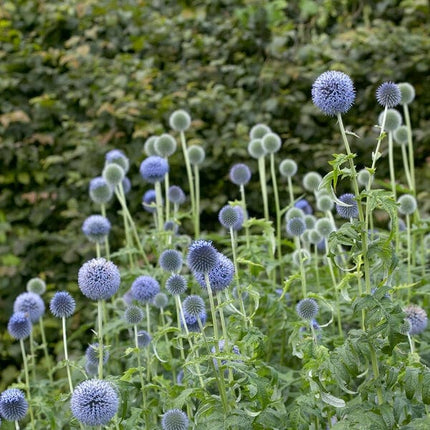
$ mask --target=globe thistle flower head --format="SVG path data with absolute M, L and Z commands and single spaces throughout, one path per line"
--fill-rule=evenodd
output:
M 401 93 L 398 85 L 392 82 L 384 82 L 377 88 L 376 93 L 376 98 L 379 104 L 385 107 L 392 108 L 399 104 L 401 100 Z
M 166 284 L 166 288 L 169 293 L 173 295 L 178 295 L 182 294 L 186 291 L 187 287 L 187 282 L 184 276 L 177 274 L 173 274 L 167 279 Z
M 209 272 L 211 269 L 215 267 L 218 262 L 218 252 L 213 246 L 211 241 L 201 240 L 197 240 L 192 242 L 189 248 L 187 256 L 187 263 L 191 271 L 201 273 Z
M 97 243 L 102 243 L 109 234 L 111 228 L 111 224 L 107 218 L 101 215 L 91 215 L 85 219 L 82 226 L 82 230 L 86 237 L 91 241 Z
M 85 366 L 85 371 L 88 376 L 94 377 L 98 375 L 98 361 L 97 363 L 86 361 Z
M 236 231 L 240 230 L 243 226 L 245 215 L 242 207 L 240 206 L 234 206 L 234 208 L 238 215 L 238 219 L 236 223 L 232 226 L 233 230 Z
M 63 291 L 58 291 L 60 292 L 56 292 L 50 302 L 50 310 L 53 315 L 58 318 L 66 318 L 70 317 L 74 313 L 76 305 L 75 301 L 71 295 L 67 292 Z
M 113 188 L 120 184 L 125 176 L 125 173 L 123 168 L 119 165 L 114 163 L 106 164 L 103 170 L 102 175 L 106 182 Z
M 271 132 L 269 132 L 262 137 L 262 144 L 264 149 L 266 153 L 270 154 L 274 154 L 280 150 L 282 144 L 280 136 L 278 134 Z
M 327 71 L 320 75 L 315 81 L 312 87 L 312 98 L 314 105 L 322 111 L 325 115 L 332 116 L 339 114 L 343 114 L 349 111 L 353 104 L 355 99 L 355 91 L 353 83 L 350 77 L 344 73 L 339 71 Z
M 285 159 L 280 163 L 279 167 L 279 171 L 282 177 L 293 177 L 297 172 L 298 167 L 296 162 L 294 160 L 290 159 Z
M 178 409 L 171 409 L 166 412 L 163 415 L 161 423 L 162 425 L 162 430 L 187 430 L 189 427 L 189 421 L 187 415 L 182 411 Z
M 187 297 L 186 297 L 184 301 L 183 302 L 183 306 L 184 312 L 185 312 L 190 315 L 196 317 L 200 316 L 204 311 L 205 313 L 205 304 L 203 300 L 200 296 L 196 295 L 191 295 Z
M 404 83 L 399 83 L 398 86 L 400 90 L 401 96 L 400 104 L 404 105 L 406 104 L 407 105 L 411 103 L 415 98 L 415 91 L 414 87 L 410 84 L 406 82 L 402 82 Z
M 205 159 L 205 155 L 206 155 L 204 150 L 201 146 L 195 145 L 190 145 L 187 150 L 189 159 L 191 165 L 196 166 L 198 166 L 202 164 Z
M 86 348 L 85 355 L 86 361 L 95 365 L 98 365 L 99 361 L 100 348 L 98 343 L 93 343 L 95 344 L 91 344 Z M 108 362 L 110 355 L 108 348 L 105 346 L 103 346 L 103 364 L 106 364 Z
M 296 307 L 296 311 L 300 318 L 307 320 L 313 320 L 316 316 L 318 314 L 319 308 L 317 303 L 314 299 L 310 298 L 306 298 L 299 301 Z
M 212 291 L 216 293 L 216 292 L 221 291 L 228 287 L 231 283 L 233 279 L 235 271 L 233 262 L 227 257 L 221 253 L 218 253 L 218 259 L 217 263 L 208 273 L 209 281 Z M 193 272 L 193 276 L 202 288 L 206 289 L 206 281 L 203 273 Z
M 157 294 L 156 294 L 153 300 L 153 304 L 156 308 L 160 309 L 164 309 L 167 306 L 168 302 L 168 298 L 166 294 L 161 292 Z
M 142 320 L 144 315 L 143 310 L 139 307 L 135 305 L 131 305 L 126 308 L 126 309 L 124 313 L 124 318 L 127 323 L 132 325 L 136 325 L 140 323 Z
M 156 201 L 156 193 L 154 189 L 150 189 L 145 192 L 142 199 L 142 205 L 145 211 L 152 213 L 155 213 L 157 209 L 155 205 Z
M 345 193 L 339 197 L 340 201 L 349 206 L 344 206 L 337 203 L 336 206 L 336 211 L 339 216 L 345 219 L 357 218 L 359 213 L 358 209 L 358 205 L 353 194 L 349 193 Z
M 112 188 L 106 181 L 103 177 L 96 177 L 91 180 L 89 186 L 89 194 L 92 201 L 99 204 L 106 204 L 112 198 L 113 192 Z
M 147 138 L 144 144 L 144 148 L 143 149 L 145 153 L 148 157 L 151 156 L 158 155 L 155 149 L 155 142 L 157 141 L 158 137 L 159 136 L 149 136 L 151 137 Z
M 92 300 L 105 300 L 110 298 L 118 291 L 120 284 L 120 272 L 115 264 L 103 258 L 95 258 L 87 262 L 79 269 L 78 276 L 78 284 L 81 291 L 84 295 Z
M 167 134 L 163 134 L 157 138 L 154 143 L 154 149 L 157 155 L 165 158 L 169 157 L 174 154 L 177 148 L 177 143 L 176 141 L 171 135 Z
M 7 328 L 10 335 L 15 339 L 19 340 L 27 338 L 30 334 L 32 330 L 32 324 L 30 319 L 27 313 L 23 312 L 15 312 L 9 320 Z
M 188 331 L 193 332 L 200 332 L 200 328 L 199 319 L 202 326 L 206 323 L 207 315 L 206 316 L 206 311 L 204 310 L 197 316 L 191 315 L 184 310 L 184 318 Z M 183 326 L 185 322 L 181 321 L 181 325 Z
M 308 214 L 306 215 L 305 215 L 303 219 L 305 223 L 306 229 L 306 230 L 310 230 L 314 228 L 315 226 L 316 221 L 316 217 L 314 215 Z
M 175 204 L 180 205 L 184 203 L 186 198 L 184 191 L 179 186 L 173 185 L 169 187 L 168 192 L 168 198 L 171 203 Z
M 172 234 L 177 234 L 178 230 L 178 224 L 175 222 L 171 220 L 169 220 L 165 222 L 163 228 L 164 231 L 174 233 Z
M 297 207 L 291 207 L 286 213 L 285 218 L 286 222 L 293 218 L 300 218 L 304 220 L 305 215 L 302 209 L 301 209 Z
M 116 149 L 115 149 L 108 152 L 105 157 L 106 163 L 106 164 L 110 164 L 112 163 L 117 164 L 123 169 L 125 173 L 127 173 L 129 169 L 129 160 L 125 155 L 123 151 Z
M 122 186 L 124 194 L 128 194 L 131 189 L 131 182 L 129 178 L 125 176 L 124 177 L 122 181 Z
M 36 277 L 31 279 L 27 282 L 26 287 L 27 291 L 30 292 L 40 295 L 44 294 L 46 290 L 46 285 L 45 281 L 40 278 Z
M 152 339 L 152 338 L 148 332 L 144 330 L 140 330 L 137 334 L 138 340 L 138 346 L 139 348 L 143 348 L 149 345 Z
M 170 115 L 169 120 L 169 124 L 172 129 L 176 131 L 182 132 L 187 130 L 190 126 L 191 122 L 191 118 L 189 114 L 184 110 L 180 109 L 175 111 Z
M 305 215 L 308 215 L 313 213 L 313 211 L 312 207 L 309 202 L 305 199 L 299 199 L 294 205 L 294 207 L 301 209 Z
M 400 126 L 394 131 L 393 136 L 395 142 L 399 145 L 406 145 L 408 142 L 408 128 L 405 126 Z
M 150 156 L 143 160 L 140 166 L 140 174 L 144 180 L 150 183 L 154 183 L 163 181 L 165 177 L 169 170 L 169 165 L 166 159 L 156 155 L 154 156 Z
M 249 135 L 250 140 L 257 139 L 261 139 L 267 134 L 271 132 L 271 130 L 267 125 L 261 123 L 254 125 L 251 129 Z
M 385 126 L 385 130 L 389 132 L 393 132 L 401 126 L 402 122 L 402 117 L 400 113 L 395 109 L 387 109 L 386 115 Z M 381 112 L 378 118 L 378 123 L 381 127 L 382 125 L 383 117 L 385 112 Z
M 326 218 L 322 218 L 316 221 L 315 228 L 317 231 L 323 238 L 327 238 L 330 234 L 331 232 L 335 230 L 335 228 L 333 224 L 330 219 Z
M 28 292 L 24 292 L 17 296 L 17 298 L 15 299 L 13 308 L 15 313 L 19 312 L 23 312 L 28 314 L 30 319 L 33 324 L 38 322 L 45 312 L 45 305 L 43 301 L 39 295 L 34 293 Z
M 416 211 L 417 207 L 417 203 L 415 197 L 409 194 L 404 194 L 396 201 L 399 205 L 398 211 L 402 214 L 405 215 L 410 215 L 414 213 Z
M 229 177 L 232 183 L 239 186 L 248 184 L 251 178 L 251 172 L 249 168 L 246 164 L 241 163 L 237 163 L 231 167 L 229 174 Z
M 316 245 L 321 242 L 322 239 L 323 241 L 323 238 L 319 232 L 315 229 L 313 229 L 309 231 L 309 242 L 314 245 Z
M 293 236 L 300 236 L 305 232 L 306 228 L 306 227 L 305 223 L 303 219 L 299 217 L 295 217 L 288 220 L 286 228 L 287 230 L 288 235 Z
M 136 278 L 132 284 L 131 289 L 133 297 L 136 300 L 143 303 L 151 302 L 157 293 L 158 294 L 160 291 L 160 286 L 157 280 L 150 276 L 143 275 Z
M 255 159 L 258 159 L 265 156 L 266 152 L 262 144 L 262 140 L 260 139 L 254 139 L 249 142 L 247 149 L 248 149 L 248 151 L 249 155 Z
M 4 391 L 0 396 L 0 416 L 8 421 L 19 421 L 23 419 L 27 413 L 28 409 L 28 404 L 24 394 L 20 389 L 14 388 L 9 388 Z
M 91 379 L 82 382 L 76 386 L 72 394 L 70 405 L 73 416 L 81 423 L 90 426 L 104 426 L 112 419 L 117 412 L 119 405 L 119 398 L 117 392 L 110 382 L 97 379 Z
M 178 251 L 173 249 L 169 249 L 162 252 L 159 258 L 159 264 L 162 269 L 167 272 L 178 272 L 181 270 L 183 262 L 182 254 Z
M 414 335 L 419 334 L 423 332 L 427 326 L 428 319 L 425 311 L 420 307 L 416 305 L 408 305 L 404 310 L 406 316 L 406 320 L 410 323 L 410 327 L 409 334 Z
M 322 180 L 322 178 L 320 174 L 316 172 L 307 172 L 303 178 L 303 187 L 308 191 L 314 192 L 317 191 Z
M 317 207 L 318 209 L 323 212 L 327 212 L 332 210 L 334 206 L 334 202 L 332 198 L 331 197 L 327 195 L 320 196 L 322 197 L 317 198 L 317 203 L 316 201 Z
M 363 169 L 359 171 L 357 177 L 358 184 L 362 187 L 366 187 L 371 176 L 368 170 L 364 169 Z
M 241 228 L 244 219 L 243 212 L 242 208 L 240 206 L 236 206 L 226 205 L 219 211 L 218 218 L 222 226 L 228 229 L 232 228 L 233 230 L 237 230 Z

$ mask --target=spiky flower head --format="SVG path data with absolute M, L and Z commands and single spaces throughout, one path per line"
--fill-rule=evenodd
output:
M 168 298 L 166 294 L 161 292 L 159 293 L 157 293 L 153 299 L 153 304 L 156 308 L 160 309 L 164 309 L 167 306 L 168 302 Z
M 106 163 L 106 164 L 110 164 L 112 163 L 117 164 L 123 169 L 125 173 L 127 173 L 129 169 L 129 160 L 126 156 L 123 151 L 116 149 L 115 149 L 108 152 L 105 157 Z
M 117 412 L 119 405 L 119 398 L 116 390 L 110 382 L 97 379 L 90 379 L 82 382 L 76 386 L 72 394 L 70 406 L 73 416 L 80 422 L 86 425 L 93 426 L 104 426 L 112 419 Z
M 198 166 L 202 164 L 205 159 L 205 151 L 201 146 L 195 145 L 190 145 L 187 150 L 189 159 L 191 165 L 196 166 Z
M 204 301 L 200 296 L 196 295 L 191 295 L 187 297 L 186 297 L 184 301 L 183 302 L 183 306 L 184 312 L 185 312 L 192 316 L 197 317 L 205 311 L 205 305 Z
M 189 248 L 187 256 L 187 263 L 191 271 L 201 273 L 209 272 L 211 269 L 215 267 L 218 261 L 218 252 L 213 246 L 211 241 L 201 240 L 197 240 L 192 242 Z
M 409 321 L 411 327 L 408 334 L 413 335 L 419 334 L 423 332 L 427 326 L 428 319 L 425 310 L 420 307 L 416 305 L 408 305 L 404 310 L 406 316 L 406 320 Z
M 312 214 L 313 212 L 312 206 L 310 204 L 306 199 L 299 199 L 294 205 L 294 207 L 301 209 L 305 215 Z
M 187 282 L 184 276 L 177 274 L 173 274 L 167 279 L 166 284 L 166 288 L 169 293 L 173 295 L 178 295 L 182 294 L 186 291 L 187 287 Z
M 213 292 L 221 291 L 228 287 L 231 283 L 233 279 L 235 271 L 233 262 L 227 257 L 221 253 L 217 253 L 218 257 L 218 260 L 216 264 L 208 273 L 209 281 L 211 288 Z M 192 272 L 195 278 L 202 288 L 206 288 L 206 281 L 203 273 Z
M 280 136 L 278 134 L 271 132 L 269 132 L 262 137 L 262 144 L 264 149 L 266 153 L 271 154 L 273 154 L 279 151 L 281 147 L 282 143 Z
M 150 276 L 143 275 L 136 278 L 132 284 L 131 289 L 132 295 L 134 299 L 140 302 L 145 303 L 152 301 L 156 294 L 160 293 L 160 286 L 157 280 Z
M 398 205 L 399 203 L 399 207 L 398 209 L 401 214 L 406 215 L 410 215 L 414 213 L 416 211 L 417 207 L 417 203 L 415 197 L 409 194 L 403 194 L 397 201 Z
M 286 226 L 287 232 L 290 236 L 300 236 L 305 232 L 306 228 L 306 227 L 305 223 L 303 219 L 298 217 L 294 217 L 289 220 L 288 221 Z
M 266 154 L 266 152 L 262 144 L 262 140 L 260 139 L 254 139 L 249 142 L 247 149 L 250 156 L 256 159 L 258 159 L 262 157 Z
M 32 324 L 30 319 L 27 313 L 23 312 L 15 312 L 9 320 L 7 328 L 10 335 L 15 339 L 19 340 L 27 338 L 30 334 L 32 330 Z
M 109 220 L 105 217 L 101 215 L 91 215 L 85 219 L 82 226 L 82 230 L 85 235 L 91 241 L 97 243 L 102 243 L 109 234 L 111 228 L 111 224 Z
M 331 197 L 327 195 L 323 195 L 323 196 L 317 198 L 317 200 L 316 204 L 318 209 L 323 212 L 327 212 L 332 210 L 334 206 L 334 202 L 332 198 Z
M 80 269 L 78 275 L 78 284 L 80 289 L 85 296 L 93 300 L 105 300 L 110 298 L 118 291 L 120 284 L 120 272 L 115 264 L 103 258 L 95 258 L 85 263 Z
M 178 272 L 181 270 L 183 262 L 182 254 L 178 251 L 174 249 L 167 249 L 160 254 L 159 260 L 159 264 L 162 269 L 167 272 Z
M 399 104 L 401 100 L 401 93 L 398 85 L 393 82 L 384 82 L 377 88 L 376 93 L 376 98 L 379 104 L 385 107 L 392 108 Z
M 120 184 L 125 176 L 125 171 L 120 165 L 112 163 L 110 164 L 106 164 L 103 170 L 102 175 L 106 182 L 113 188 Z
M 298 167 L 296 162 L 294 160 L 290 159 L 285 159 L 280 163 L 279 167 L 279 171 L 282 177 L 293 177 L 297 172 Z
M 296 307 L 296 311 L 300 318 L 307 320 L 313 320 L 316 316 L 318 313 L 319 308 L 317 302 L 312 298 L 306 298 L 299 301 Z
M 154 149 L 157 155 L 165 158 L 169 157 L 174 154 L 177 148 L 177 143 L 176 141 L 171 135 L 167 134 L 163 134 L 157 138 L 154 143 Z
M 339 197 L 339 200 L 347 206 L 342 205 L 338 203 L 336 205 L 336 211 L 339 216 L 346 219 L 357 218 L 359 214 L 357 200 L 356 202 L 354 194 L 349 193 L 345 193 Z
M 242 226 L 244 218 L 242 207 L 238 206 L 225 205 L 219 212 L 218 217 L 220 223 L 224 227 L 228 229 L 232 228 L 234 230 L 239 230 Z
M 331 232 L 335 230 L 335 228 L 333 224 L 330 219 L 326 218 L 322 218 L 316 221 L 315 228 L 317 231 L 323 238 L 327 238 L 330 234 Z
M 171 203 L 175 204 L 180 205 L 184 203 L 186 198 L 184 191 L 179 186 L 173 185 L 169 187 L 168 192 L 168 198 Z
M 285 218 L 286 222 L 293 218 L 300 218 L 304 220 L 305 215 L 302 209 L 301 209 L 297 207 L 291 207 L 286 213 Z
M 357 177 L 358 184 L 362 187 L 366 187 L 371 176 L 369 171 L 365 169 L 363 169 L 359 171 Z
M 3 392 L 0 396 L 0 416 L 8 421 L 18 421 L 22 420 L 25 416 L 28 410 L 28 404 L 24 394 L 20 389 L 14 388 L 9 388 Z
M 346 113 L 353 105 L 355 98 L 355 91 L 353 83 L 350 77 L 345 73 L 338 71 L 328 71 L 321 74 L 315 81 L 312 87 L 312 98 L 314 105 L 322 111 L 326 115 L 332 116 Z
M 190 127 L 191 122 L 191 118 L 189 114 L 184 110 L 180 109 L 175 111 L 170 115 L 169 119 L 169 123 L 170 127 L 176 131 L 182 132 L 186 130 Z
M 152 339 L 151 335 L 146 331 L 145 330 L 141 330 L 137 332 L 138 342 L 138 347 L 141 348 L 145 347 L 149 345 Z
M 131 305 L 126 308 L 126 309 L 124 313 L 124 318 L 127 323 L 132 325 L 136 325 L 142 321 L 144 315 L 143 310 L 139 307 L 135 305 Z
M 302 183 L 303 183 L 303 187 L 307 190 L 313 192 L 317 191 L 322 180 L 322 178 L 320 174 L 316 172 L 309 172 L 304 175 Z
M 200 330 L 199 319 L 203 327 L 206 322 L 207 316 L 206 311 L 204 310 L 197 316 L 191 315 L 184 310 L 184 318 L 188 331 L 195 332 L 199 332 Z M 183 321 L 181 321 L 181 325 L 183 326 Z
M 89 194 L 92 201 L 99 204 L 104 204 L 108 202 L 112 198 L 113 192 L 112 188 L 106 181 L 103 177 L 96 177 L 91 180 L 89 186 Z
M 400 145 L 406 145 L 408 142 L 408 134 L 409 134 L 407 126 L 400 126 L 394 131 L 393 136 L 395 142 Z
M 251 129 L 249 135 L 250 140 L 257 139 L 262 139 L 266 134 L 271 132 L 271 130 L 267 125 L 259 123 L 259 124 L 254 125 Z
M 305 223 L 306 229 L 309 230 L 313 229 L 315 226 L 316 221 L 316 217 L 315 216 L 310 214 L 306 214 L 303 219 Z
M 14 302 L 13 308 L 15 313 L 18 312 L 24 312 L 28 314 L 30 319 L 33 324 L 38 322 L 45 312 L 45 305 L 43 301 L 39 295 L 34 293 L 28 292 L 24 292 L 17 296 Z
M 142 205 L 145 211 L 152 213 L 155 213 L 157 209 L 155 205 L 156 201 L 156 193 L 154 189 L 150 189 L 145 192 L 142 199 Z
M 401 126 L 402 122 L 402 117 L 400 113 L 395 109 L 387 109 L 386 115 L 385 126 L 385 130 L 389 132 L 393 132 Z M 385 111 L 381 112 L 378 118 L 378 123 L 381 127 L 382 126 L 383 116 L 384 116 L 384 112 Z
M 46 290 L 46 285 L 45 281 L 38 277 L 36 277 L 31 279 L 27 282 L 26 287 L 27 291 L 30 292 L 40 295 L 44 294 Z
M 144 180 L 150 183 L 154 183 L 163 181 L 165 177 L 169 170 L 169 165 L 166 159 L 156 155 L 154 156 L 150 156 L 143 160 L 140 166 L 140 174 Z
M 86 361 L 93 364 L 98 365 L 99 362 L 100 350 L 98 342 L 93 344 L 90 344 L 86 349 L 85 354 Z M 110 354 L 108 349 L 104 344 L 103 349 L 103 364 L 106 364 L 108 362 Z
M 71 295 L 67 292 L 63 291 L 58 291 L 60 292 L 56 292 L 50 302 L 50 310 L 53 315 L 58 318 L 66 318 L 70 317 L 74 313 L 76 305 L 75 301 Z
M 151 156 L 158 155 L 155 149 L 155 143 L 158 138 L 158 136 L 149 136 L 151 137 L 147 138 L 144 144 L 144 148 L 143 149 L 145 153 L 148 157 Z
M 239 186 L 248 184 L 251 178 L 251 172 L 249 168 L 246 164 L 241 163 L 237 163 L 231 167 L 229 174 L 229 177 L 232 183 Z
M 128 194 L 131 189 L 131 182 L 129 178 L 125 176 L 124 177 L 122 181 L 122 186 L 124 194 Z
M 187 430 L 189 426 L 189 421 L 187 415 L 179 409 L 171 409 L 166 412 L 163 415 L 161 423 L 162 425 L 162 430 Z
M 410 84 L 406 82 L 405 82 L 398 84 L 401 94 L 401 99 L 400 104 L 405 105 L 410 104 L 415 98 L 415 91 L 414 87 Z
M 315 229 L 313 229 L 309 231 L 309 242 L 314 245 L 316 245 L 322 241 L 323 239 L 322 235 Z

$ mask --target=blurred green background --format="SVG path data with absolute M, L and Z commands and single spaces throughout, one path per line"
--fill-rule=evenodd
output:
M 416 89 L 416 101 L 410 106 L 414 135 L 420 206 L 425 213 L 429 210 L 430 86 L 430 14 L 427 0 L 382 1 L 310 0 L 291 1 L 223 0 L 188 1 L 90 0 L 3 0 L 0 9 L 0 321 L 0 345 L 10 344 L 6 326 L 14 299 L 31 277 L 40 276 L 47 281 L 49 291 L 66 287 L 75 292 L 77 272 L 81 264 L 93 255 L 92 247 L 82 236 L 80 229 L 84 218 L 97 210 L 88 197 L 88 181 L 101 173 L 106 151 L 115 148 L 123 149 L 131 161 L 129 206 L 141 226 L 152 220 L 141 208 L 141 196 L 150 187 L 141 180 L 137 169 L 144 158 L 143 145 L 148 136 L 169 132 L 168 117 L 175 109 L 183 108 L 190 112 L 193 122 L 187 136 L 189 142 L 204 146 L 207 156 L 202 171 L 202 229 L 217 229 L 216 213 L 228 200 L 238 198 L 237 188 L 229 183 L 227 176 L 231 164 L 240 161 L 249 162 L 255 175 L 247 193 L 251 215 L 260 216 L 261 210 L 256 163 L 247 156 L 248 131 L 256 122 L 264 122 L 283 138 L 283 146 L 278 159 L 292 157 L 300 164 L 296 185 L 309 169 L 327 173 L 332 153 L 343 151 L 335 119 L 323 117 L 311 103 L 310 89 L 315 77 L 328 69 L 342 70 L 351 76 L 357 88 L 357 103 L 345 117 L 345 124 L 362 138 L 351 140 L 359 168 L 368 163 L 378 134 L 374 126 L 381 109 L 376 103 L 374 95 L 377 85 L 386 80 L 411 83 Z M 181 152 L 171 158 L 171 182 L 187 187 Z M 378 178 L 388 178 L 387 159 L 378 162 Z M 115 225 L 118 205 L 113 202 L 108 209 L 109 218 Z M 112 241 L 121 244 L 121 225 L 113 230 Z M 8 360 L 10 348 L 0 347 L 0 359 Z M 394 159 L 401 172 L 401 154 L 398 150 Z M 283 186 L 281 196 L 287 196 Z

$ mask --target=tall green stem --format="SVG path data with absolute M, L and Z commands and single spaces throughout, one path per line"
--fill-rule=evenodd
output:
M 388 152 L 389 160 L 390 178 L 392 191 L 395 201 L 397 198 L 396 188 L 395 171 L 394 166 L 393 145 L 393 136 L 392 132 L 388 132 L 388 141 L 389 150 Z
M 185 137 L 184 131 L 181 131 L 180 134 L 181 145 L 183 152 L 187 174 L 189 186 L 189 190 L 191 202 L 192 219 L 194 220 L 195 214 L 195 196 L 194 191 L 195 191 L 193 183 L 193 178 L 190 161 L 189 159 Z M 198 237 L 197 232 L 194 232 L 194 237 Z
M 36 429 L 35 428 L 33 409 L 31 399 L 30 387 L 29 378 L 29 374 L 27 358 L 25 351 L 24 340 L 20 338 L 20 345 L 22 356 L 24 368 L 25 379 L 26 391 L 28 400 L 31 423 L 31 426 L 32 430 Z
M 200 237 L 200 182 L 199 169 L 198 165 L 194 165 L 194 169 L 195 191 L 195 213 L 193 214 L 194 220 L 194 229 L 196 237 Z
M 281 215 L 279 197 L 276 175 L 274 154 L 272 152 L 270 155 L 270 162 L 271 176 L 272 182 L 275 201 L 276 221 L 277 250 L 278 262 L 280 270 L 280 275 L 282 281 L 284 278 L 284 270 L 282 262 L 282 257 L 281 234 Z
M 162 197 L 161 184 L 158 180 L 154 185 L 156 194 L 156 203 L 157 223 L 158 231 L 162 233 L 164 225 L 163 214 L 163 208 Z
M 102 300 L 98 300 L 98 327 L 97 331 L 98 339 L 99 359 L 98 368 L 98 375 L 99 379 L 103 379 L 103 358 L 104 354 L 103 347 L 103 302 Z
M 268 222 L 269 220 L 268 197 L 267 193 L 266 174 L 265 164 L 265 160 L 264 156 L 258 158 L 258 164 L 260 183 L 261 190 L 263 203 L 264 213 L 264 217 Z
M 413 146 L 412 131 L 410 118 L 408 106 L 407 104 L 403 104 L 403 108 L 406 126 L 407 127 L 408 139 L 409 166 L 410 170 L 411 184 L 411 190 L 413 195 L 416 196 L 415 177 L 414 154 Z
M 74 389 L 73 386 L 71 375 L 70 365 L 68 353 L 67 341 L 66 322 L 66 318 L 62 316 L 62 323 L 63 345 L 67 372 L 70 394 L 72 394 Z

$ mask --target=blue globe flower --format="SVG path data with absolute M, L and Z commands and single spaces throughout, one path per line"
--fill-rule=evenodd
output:
M 156 201 L 156 194 L 155 190 L 151 189 L 144 193 L 143 200 L 142 198 L 142 203 L 144 210 L 151 213 L 155 213 L 157 209 L 155 205 Z
M 206 311 L 204 310 L 197 316 L 192 315 L 184 311 L 184 317 L 186 325 L 187 325 L 188 331 L 193 332 L 199 332 L 200 330 L 200 326 L 198 320 L 200 319 L 201 324 L 203 327 L 206 322 L 207 314 L 206 316 Z M 183 321 L 181 321 L 181 325 L 183 325 Z
M 138 338 L 138 347 L 140 348 L 145 347 L 149 345 L 152 339 L 152 338 L 148 332 L 144 330 L 141 330 L 137 332 Z
M 232 228 L 235 230 L 239 230 L 242 226 L 244 218 L 243 211 L 240 206 L 234 206 L 226 205 L 219 211 L 218 218 L 220 223 L 224 227 L 228 229 Z
M 168 194 L 168 198 L 171 203 L 179 205 L 184 203 L 186 198 L 184 191 L 179 186 L 173 185 L 169 187 Z
M 90 241 L 97 243 L 102 243 L 106 237 L 109 233 L 111 228 L 111 224 L 107 218 L 101 215 L 91 215 L 85 219 L 82 228 L 83 233 L 87 236 Z
M 250 180 L 251 176 L 251 172 L 249 168 L 246 164 L 240 163 L 236 163 L 238 164 L 233 165 L 229 173 L 229 177 L 232 183 L 236 185 L 246 185 Z
M 110 298 L 118 291 L 120 284 L 120 273 L 116 265 L 109 261 L 103 258 L 95 258 L 85 263 L 80 269 L 78 275 L 78 285 L 84 295 L 93 300 L 105 300 Z
M 376 98 L 379 104 L 385 107 L 392 108 L 399 104 L 401 100 L 401 93 L 400 89 L 396 83 L 390 82 L 385 82 L 380 85 L 376 91 Z
M 9 388 L 3 392 L 0 396 L 0 416 L 9 421 L 17 421 L 22 420 L 25 416 L 27 412 L 28 408 L 28 404 L 25 398 L 24 394 L 21 390 L 14 388 Z
M 416 305 L 409 305 L 404 311 L 406 315 L 406 319 L 410 324 L 409 334 L 414 335 L 419 334 L 423 332 L 427 326 L 428 320 L 426 312 L 420 307 Z
M 169 170 L 169 165 L 166 159 L 159 156 L 150 156 L 143 161 L 140 166 L 140 173 L 143 179 L 148 182 L 153 183 L 159 182 L 163 181 L 166 174 Z
M 143 275 L 136 278 L 132 284 L 131 289 L 132 295 L 134 299 L 140 302 L 146 303 L 151 301 L 160 291 L 160 286 L 157 280 L 150 276 Z
M 27 338 L 30 334 L 32 329 L 32 324 L 30 319 L 27 313 L 21 312 L 15 312 L 11 317 L 8 323 L 8 327 L 7 328 L 10 335 L 14 338 L 18 340 Z
M 170 409 L 163 415 L 161 423 L 162 425 L 162 430 L 187 430 L 189 426 L 189 421 L 187 415 L 179 409 Z
M 116 149 L 109 151 L 105 156 L 106 162 L 107 164 L 111 163 L 115 163 L 122 167 L 126 174 L 129 169 L 129 160 L 126 156 L 123 151 Z
M 299 301 L 296 307 L 297 314 L 303 319 L 308 320 L 313 320 L 316 316 L 318 314 L 319 308 L 317 303 L 314 299 L 310 298 L 306 298 Z
M 350 206 L 343 206 L 337 203 L 336 206 L 336 211 L 340 217 L 347 219 L 353 218 L 357 218 L 359 214 L 357 200 L 356 202 L 354 194 L 349 193 L 345 193 L 339 197 L 339 200 Z
M 291 236 L 300 236 L 304 233 L 306 229 L 306 225 L 303 219 L 299 217 L 293 217 L 287 221 L 287 233 Z
M 314 104 L 325 114 L 330 116 L 345 113 L 350 109 L 353 104 L 355 97 L 355 91 L 353 83 L 350 77 L 344 73 L 339 71 L 326 71 L 317 78 L 312 87 L 312 99 Z
M 72 413 L 77 420 L 86 425 L 95 426 L 102 426 L 107 424 L 117 412 L 119 405 L 119 398 L 117 392 L 114 388 L 111 383 L 103 380 L 92 379 L 83 382 L 76 386 L 72 396 L 70 405 Z
M 178 295 L 182 294 L 186 291 L 187 287 L 187 281 L 185 277 L 181 275 L 177 274 L 173 274 L 167 279 L 166 284 L 166 288 L 169 293 L 173 295 Z
M 142 309 L 137 306 L 133 305 L 129 305 L 126 309 L 124 313 L 124 318 L 127 323 L 133 325 L 135 325 L 141 322 L 143 318 L 144 314 Z
M 181 270 L 183 262 L 182 254 L 178 251 L 173 249 L 169 249 L 162 252 L 159 258 L 159 262 L 160 266 L 164 271 L 169 272 L 178 272 Z
M 45 311 L 45 305 L 43 301 L 39 295 L 35 293 L 30 292 L 26 292 L 17 296 L 15 300 L 13 308 L 15 313 L 18 312 L 23 312 L 28 314 L 32 323 L 37 323 L 43 315 Z
M 85 355 L 87 362 L 91 363 L 98 366 L 99 362 L 99 355 L 100 350 L 98 342 L 93 344 L 90 344 L 87 348 L 85 352 Z M 108 348 L 105 346 L 103 346 L 103 364 L 106 364 L 109 359 L 110 355 Z
M 192 272 L 197 272 L 202 273 L 209 272 L 217 264 L 218 260 L 218 254 L 217 250 L 213 247 L 211 241 L 201 240 L 195 240 L 189 247 L 187 258 L 187 263 Z
M 208 273 L 209 280 L 212 291 L 216 292 L 221 291 L 228 287 L 231 283 L 233 279 L 235 271 L 233 262 L 227 257 L 221 253 L 218 253 L 218 262 Z M 194 277 L 202 288 L 206 288 L 206 285 L 204 273 L 197 272 L 193 272 Z
M 91 199 L 96 203 L 100 204 L 104 204 L 108 202 L 112 198 L 113 194 L 112 188 L 106 181 L 103 177 L 96 177 L 91 180 L 89 186 L 89 194 Z
M 75 308 L 75 301 L 71 295 L 67 292 L 62 291 L 56 292 L 52 299 L 51 298 L 50 307 L 51 313 L 58 318 L 67 318 L 71 316 L 74 312 Z
M 305 214 L 309 215 L 313 213 L 313 211 L 312 207 L 309 202 L 305 199 L 300 199 L 293 205 L 296 207 L 302 210 Z
M 197 317 L 202 314 L 205 310 L 205 304 L 203 300 L 200 296 L 196 295 L 191 295 L 187 297 L 186 297 L 184 301 L 183 302 L 183 310 L 188 314 Z

